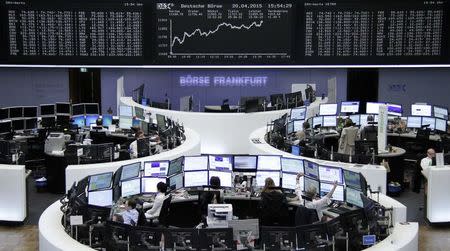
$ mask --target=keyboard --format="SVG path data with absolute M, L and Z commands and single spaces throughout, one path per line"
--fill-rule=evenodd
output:
M 339 208 L 329 208 L 328 211 L 333 213 L 340 214 L 341 214 L 351 211 L 350 209 L 342 207 L 337 207 Z

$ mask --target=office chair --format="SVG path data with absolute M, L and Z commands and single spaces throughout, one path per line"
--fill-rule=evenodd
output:
M 130 230 L 130 226 L 122 223 L 110 221 L 106 221 L 106 229 L 107 235 L 106 233 L 107 238 L 105 239 L 111 240 L 106 243 L 106 245 L 110 248 L 106 250 L 117 250 L 119 251 L 130 250 L 129 243 L 130 235 L 129 237 Z
M 160 213 L 157 219 L 150 219 L 149 221 L 150 225 L 155 226 L 155 225 L 161 227 L 168 227 L 169 225 L 170 205 L 172 197 L 172 195 L 166 195 L 165 199 L 161 207 Z
M 162 228 L 154 228 L 138 226 L 130 229 L 129 240 L 130 249 L 134 251 L 160 250 L 162 249 L 160 244 L 162 232 Z
M 92 131 L 90 133 L 90 137 L 92 140 L 92 144 L 100 144 L 109 143 L 106 136 L 106 132 Z
M 295 218 L 295 225 L 298 226 L 307 225 L 315 223 L 319 221 L 317 213 L 315 209 L 311 209 L 307 208 L 304 206 L 298 206 L 296 211 Z

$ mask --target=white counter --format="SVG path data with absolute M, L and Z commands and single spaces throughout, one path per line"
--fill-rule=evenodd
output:
M 185 128 L 185 132 L 186 140 L 179 146 L 171 150 L 154 155 L 148 156 L 146 157 L 128 160 L 111 162 L 103 163 L 89 164 L 79 165 L 69 165 L 66 169 L 66 191 L 68 191 L 72 185 L 74 181 L 78 181 L 89 175 L 107 172 L 115 172 L 119 168 L 124 165 L 141 161 L 142 163 L 146 161 L 161 160 L 172 160 L 177 158 L 181 156 L 196 155 L 200 155 L 200 139 L 199 134 L 189 128 Z
M 362 173 L 366 179 L 368 184 L 374 191 L 378 190 L 385 194 L 386 192 L 386 186 L 387 172 L 384 166 L 376 165 L 361 165 L 350 163 L 339 162 L 322 160 L 309 158 L 301 156 L 297 156 L 292 154 L 275 148 L 268 144 L 265 140 L 265 135 L 266 131 L 265 127 L 257 129 L 252 133 L 248 139 L 249 143 L 249 148 L 246 152 L 253 155 L 265 155 L 263 154 L 281 155 L 286 157 L 310 160 L 324 165 L 338 167 L 349 170 Z M 258 139 L 260 143 L 258 144 L 253 142 L 252 139 Z
M 247 113 L 216 113 L 194 112 L 186 112 L 153 108 L 141 105 L 133 101 L 131 97 L 121 97 L 121 104 L 135 107 L 139 107 L 145 110 L 145 112 L 151 112 L 153 118 L 157 114 L 163 115 L 199 133 L 201 138 L 201 152 L 215 154 L 241 154 L 246 153 L 248 146 L 248 135 L 255 130 L 280 117 L 284 114 L 290 112 L 290 109 L 263 112 Z M 317 99 L 317 101 L 310 105 L 307 110 L 307 117 L 311 117 L 319 111 L 319 103 L 328 101 L 325 99 L 323 100 Z
M 22 222 L 25 220 L 27 211 L 26 184 L 26 177 L 25 166 L 21 165 L 8 165 L 0 164 L 0 221 Z
M 442 167 L 431 167 L 426 169 L 421 172 L 427 179 L 427 184 L 425 193 L 427 197 L 426 205 L 426 218 L 432 223 L 446 222 L 450 222 L 450 195 L 449 191 L 450 171 L 450 166 L 446 166 Z
M 417 222 L 412 222 L 405 224 L 396 223 L 391 233 L 387 238 L 373 246 L 363 250 L 366 251 L 418 251 L 418 237 L 419 227 Z

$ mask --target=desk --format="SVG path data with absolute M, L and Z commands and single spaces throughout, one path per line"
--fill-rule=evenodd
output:
M 392 181 L 400 183 L 403 188 L 404 176 L 404 156 L 406 152 L 404 148 L 396 147 L 392 146 L 393 151 L 392 152 L 380 153 L 376 155 L 376 162 L 381 163 L 383 159 L 389 163 L 390 171 L 387 175 L 387 181 L 388 183 Z
M 247 152 L 253 155 L 280 155 L 285 157 L 303 159 L 310 160 L 323 165 L 332 166 L 338 167 L 356 172 L 361 172 L 367 180 L 368 185 L 374 190 L 379 190 L 383 193 L 386 193 L 386 184 L 387 174 L 386 170 L 383 166 L 377 165 L 365 165 L 349 163 L 329 161 L 316 159 L 293 155 L 290 153 L 279 150 L 273 147 L 266 142 L 265 139 L 266 128 L 264 127 L 258 129 L 251 133 L 248 139 L 249 143 L 249 148 Z M 252 139 L 259 139 L 259 143 L 257 144 L 252 141 Z
M 25 166 L 21 165 L 6 165 L 0 164 L 0 221 L 20 222 L 24 221 L 27 215 L 26 177 Z
M 205 113 L 206 112 L 211 112 L 226 113 L 226 112 L 230 113 L 235 113 L 239 111 L 240 106 L 234 105 L 230 105 L 229 108 L 231 110 L 227 111 L 223 111 L 221 106 L 217 105 L 217 106 L 210 105 L 208 106 L 204 106 Z
M 426 215 L 426 219 L 431 223 L 437 223 L 450 222 L 450 215 L 449 211 L 450 207 L 450 195 L 449 191 L 450 169 L 450 165 L 447 165 L 443 167 L 430 167 L 423 170 L 422 173 L 427 180 L 427 184 L 425 192 L 426 200 L 425 199 Z
M 201 134 L 201 152 L 215 154 L 243 154 L 247 153 L 249 147 L 248 136 L 255 130 L 279 118 L 284 114 L 289 113 L 290 109 L 250 113 L 215 113 L 193 112 L 186 112 L 160 109 L 151 107 L 143 106 L 133 101 L 131 97 L 122 97 L 119 104 L 130 106 L 143 108 L 145 113 L 150 112 L 153 120 L 156 120 L 156 114 L 163 115 Z M 308 107 L 306 116 L 311 117 L 319 112 L 319 104 L 327 102 L 327 98 L 322 100 L 318 99 Z

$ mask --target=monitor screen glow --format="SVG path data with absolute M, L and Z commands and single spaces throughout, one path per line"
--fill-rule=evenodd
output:
M 282 176 L 282 188 L 287 189 L 295 190 L 297 187 L 297 182 L 296 180 L 297 174 L 289 173 L 284 173 L 283 171 Z M 299 183 L 300 189 L 302 189 L 303 191 L 304 185 L 304 177 L 302 177 L 299 179 Z
M 133 179 L 121 182 L 121 193 L 122 197 L 132 196 L 133 195 L 140 194 L 141 192 L 141 179 L 140 178 L 134 179 Z
M 222 187 L 232 187 L 232 173 L 230 172 L 211 171 L 210 171 L 209 172 L 209 179 L 210 179 L 214 176 L 219 177 L 220 181 Z M 212 185 L 209 182 L 209 180 L 208 179 L 208 185 Z
M 361 197 L 361 192 L 358 190 L 347 187 L 346 190 L 346 202 L 355 206 L 361 207 L 361 208 L 363 207 L 363 203 Z
M 305 175 L 311 177 L 315 179 L 318 179 L 319 177 L 319 165 L 313 162 L 307 161 L 305 159 L 304 164 L 304 170 Z
M 306 107 L 298 107 L 300 108 L 295 108 L 291 109 L 290 118 L 290 120 L 304 120 L 306 117 Z
M 248 171 L 256 171 L 257 165 L 257 156 L 234 156 L 234 168 L 235 170 Z
M 138 177 L 140 176 L 141 164 L 140 162 L 135 162 L 137 163 L 134 163 L 122 166 L 121 177 L 120 179 L 121 181 L 129 179 Z
M 105 190 L 88 192 L 88 204 L 91 205 L 103 207 L 112 206 L 113 202 L 113 196 L 112 189 L 107 189 L 109 190 Z
M 208 185 L 208 171 L 194 171 L 190 172 L 185 172 L 184 175 L 185 187 L 199 187 L 203 186 Z
M 357 126 L 361 125 L 360 120 L 360 115 L 350 115 L 349 117 L 356 126 Z
M 336 127 L 337 123 L 337 121 L 336 116 L 323 116 L 323 122 L 322 126 L 325 127 Z
M 256 186 L 259 187 L 264 187 L 266 178 L 272 178 L 275 184 L 275 186 L 279 186 L 280 184 L 280 172 L 275 171 L 257 171 L 256 174 Z
M 124 129 L 130 129 L 132 126 L 132 118 L 130 117 L 119 117 L 119 128 Z
M 184 159 L 184 171 L 207 170 L 208 170 L 208 156 L 186 156 Z
M 142 177 L 141 187 L 142 185 L 141 189 L 142 193 L 157 193 L 157 184 L 160 182 L 166 183 L 166 178 L 148 177 L 144 177 L 143 179 Z
M 414 116 L 426 116 L 431 117 L 431 113 L 432 109 L 431 105 L 426 105 L 412 104 L 411 107 L 411 115 Z
M 402 116 L 402 111 L 403 113 L 402 106 L 397 104 L 392 104 L 388 103 L 387 106 L 388 111 L 388 115 L 397 116 Z
M 169 166 L 169 161 L 153 161 L 149 162 L 145 162 L 144 165 L 144 176 L 149 177 L 166 177 L 167 175 L 168 170 Z
M 332 183 L 336 181 L 340 184 L 343 184 L 343 180 L 342 171 L 340 168 L 324 166 L 319 166 L 319 172 L 320 180 Z
M 303 126 L 304 120 L 296 120 L 294 121 L 293 122 L 293 128 L 294 132 L 303 131 Z
M 434 117 L 443 119 L 448 120 L 448 109 L 446 108 L 435 106 L 433 106 L 434 112 Z
M 421 120 L 422 122 L 422 117 L 413 117 L 409 116 L 408 118 L 407 116 L 407 127 L 410 128 L 421 128 L 422 123 Z
M 85 119 L 84 115 L 79 116 L 73 117 L 72 116 L 73 123 L 75 126 L 76 124 L 78 128 L 82 128 L 85 127 Z
M 358 113 L 359 111 L 359 101 L 343 101 L 345 102 L 341 102 L 341 113 Z
M 132 111 L 132 107 L 130 106 L 121 105 L 119 108 L 119 116 L 121 116 L 132 117 L 133 115 Z
M 447 130 L 447 120 L 438 118 L 436 118 L 435 129 L 435 130 L 443 132 L 446 132 Z
M 172 190 L 176 190 L 182 188 L 184 186 L 183 179 L 183 173 L 179 173 L 177 174 L 172 176 L 168 178 L 168 185 L 171 191 Z
M 108 126 L 112 125 L 113 117 L 112 115 L 102 115 L 102 124 L 104 127 L 108 127 Z
M 282 157 L 281 160 L 282 171 L 285 172 L 295 173 L 296 174 L 300 172 L 304 173 L 303 160 L 299 159 L 292 158 L 288 158 Z
M 344 169 L 343 171 L 345 183 L 347 187 L 352 187 L 358 189 L 362 188 L 361 187 L 360 173 L 359 175 L 359 173 L 347 170 Z
M 169 166 L 168 172 L 167 175 L 170 176 L 171 176 L 178 173 L 182 172 L 183 168 L 182 169 L 183 165 L 184 158 L 182 157 L 180 157 L 176 159 L 170 161 Z
M 319 111 L 319 115 L 321 116 L 332 115 L 336 115 L 337 113 L 337 104 L 320 104 Z
M 281 160 L 280 156 L 270 156 L 260 155 L 262 156 L 258 156 L 258 160 L 257 165 L 258 165 L 257 170 L 266 170 L 277 171 L 281 170 Z
M 100 190 L 108 188 L 112 187 L 111 186 L 113 174 L 114 173 L 110 172 L 108 173 L 104 173 L 95 175 L 91 175 L 89 179 L 89 191 Z
M 209 155 L 209 170 L 224 171 L 231 172 L 233 169 L 233 161 L 231 156 L 225 156 L 213 155 Z
M 304 190 L 302 191 L 312 191 L 310 190 L 315 189 L 316 193 L 319 193 L 320 191 L 320 184 L 318 180 L 312 179 L 308 177 L 305 177 L 304 180 Z
M 379 112 L 379 107 L 381 104 L 382 103 L 371 102 L 367 102 L 366 105 L 366 113 L 369 114 L 378 114 Z
M 317 117 L 313 117 L 312 122 L 312 128 L 314 128 L 318 125 L 322 125 L 323 123 L 323 117 L 321 116 Z
M 435 128 L 435 122 L 436 122 L 435 118 L 431 117 L 422 117 L 422 122 L 421 124 L 422 126 L 429 125 L 428 129 L 434 130 Z
M 85 119 L 86 126 L 90 126 L 92 124 L 96 124 L 96 122 L 99 117 L 98 115 L 87 115 L 86 114 Z
M 337 201 L 343 202 L 344 200 L 344 186 L 342 185 L 338 185 L 335 190 L 333 194 L 331 199 Z M 333 187 L 333 184 L 326 183 L 322 182 L 320 185 L 320 197 L 323 197 L 330 192 Z

